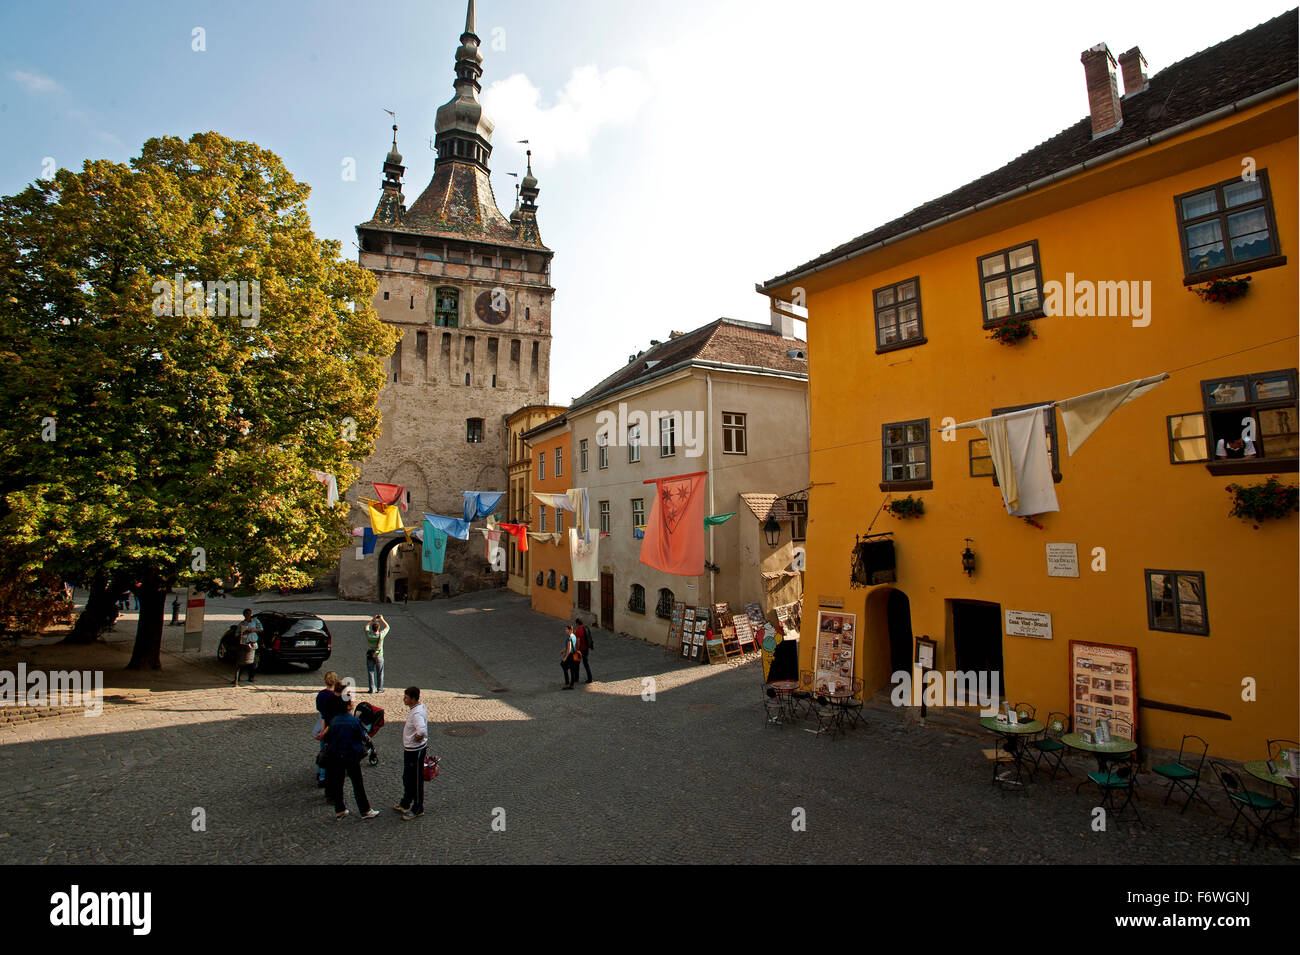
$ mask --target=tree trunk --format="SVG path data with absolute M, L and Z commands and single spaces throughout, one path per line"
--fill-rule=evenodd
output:
M 164 622 L 163 618 L 167 592 L 170 588 L 160 577 L 156 571 L 149 571 L 139 585 L 133 589 L 140 603 L 137 631 L 131 659 L 127 666 L 128 670 L 161 670 L 160 653 Z
M 69 634 L 63 642 L 68 643 L 89 643 L 98 639 L 100 635 L 112 626 L 118 615 L 116 600 L 122 589 L 121 585 L 114 581 L 105 579 L 102 575 L 96 575 L 92 580 L 86 605 Z

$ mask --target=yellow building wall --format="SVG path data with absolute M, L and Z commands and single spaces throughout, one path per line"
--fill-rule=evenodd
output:
M 572 513 L 564 513 L 565 543 L 561 545 L 529 540 L 530 564 L 533 578 L 531 594 L 533 610 L 564 620 L 572 620 L 577 586 L 569 579 L 567 591 L 561 591 L 561 577 L 571 577 L 570 558 L 567 542 L 567 530 L 575 526 Z M 535 462 L 539 453 L 545 453 L 547 460 L 547 478 L 538 480 L 534 466 L 531 490 L 541 493 L 562 494 L 579 483 L 573 478 L 576 465 L 571 449 L 571 431 L 567 427 L 535 436 L 533 440 L 533 457 Z M 547 506 L 547 532 L 555 532 L 555 508 Z M 536 518 L 540 505 L 534 498 L 530 505 L 534 519 L 529 529 L 539 530 Z M 558 453 L 564 463 L 564 474 L 556 478 L 554 462 Z M 551 589 L 546 582 L 550 571 L 555 572 L 555 586 Z M 538 585 L 535 578 L 538 572 L 543 573 L 543 583 Z
M 990 477 L 969 477 L 968 442 L 980 433 L 963 429 L 951 443 L 931 433 L 933 489 L 911 493 L 924 499 L 925 516 L 907 521 L 879 515 L 873 532 L 894 531 L 898 588 L 910 599 L 912 633 L 938 640 L 938 667 L 955 668 L 950 600 L 975 600 L 1052 615 L 1053 640 L 1003 635 L 1004 695 L 1049 710 L 1069 711 L 1068 645 L 1071 638 L 1137 648 L 1139 698 L 1224 713 L 1226 720 L 1140 707 L 1138 717 L 1142 745 L 1176 750 L 1185 732 L 1208 739 L 1212 756 L 1263 759 L 1266 737 L 1298 738 L 1297 517 L 1259 526 L 1229 516 L 1228 483 L 1261 484 L 1269 475 L 1213 476 L 1202 463 L 1171 465 L 1165 416 L 1202 411 L 1201 380 L 1296 367 L 1298 206 L 1295 96 L 1282 109 L 1238 116 L 1095 172 L 1086 185 L 1067 181 L 1019 205 L 1037 214 L 1018 223 L 1005 204 L 860 259 L 850 280 L 833 270 L 808 284 L 812 478 L 806 583 L 801 668 L 813 667 L 815 610 L 839 602 L 860 617 L 856 669 L 869 693 L 889 683 L 890 665 L 882 588 L 850 590 L 849 567 L 856 534 L 865 533 L 885 495 L 881 490 L 881 424 L 928 417 L 930 428 L 989 415 L 994 407 L 1058 400 L 1169 370 L 1171 380 L 1113 414 L 1073 458 L 1058 414 L 1062 480 L 1056 487 L 1061 512 L 1039 516 L 1042 531 L 1008 515 Z M 1226 306 L 1203 302 L 1185 288 L 1173 197 L 1241 174 L 1245 155 L 1268 172 L 1284 266 L 1255 272 L 1246 298 Z M 1039 337 L 1009 348 L 985 337 L 975 258 L 1030 240 L 1038 241 L 1043 280 L 1150 280 L 1150 325 L 1134 328 L 1129 318 L 1043 317 L 1033 323 Z M 1148 630 L 1144 569 L 1204 571 L 1209 636 Z M 871 303 L 873 289 L 919 275 L 925 344 L 877 355 Z M 1045 543 L 1077 543 L 1081 577 L 1047 577 Z M 973 578 L 963 573 L 960 556 L 968 536 L 978 557 Z M 1090 570 L 1094 548 L 1105 549 L 1105 572 Z M 1247 677 L 1257 682 L 1255 702 L 1242 700 Z

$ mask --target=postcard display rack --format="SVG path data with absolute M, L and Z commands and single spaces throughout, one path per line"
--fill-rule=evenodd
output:
M 1090 740 L 1097 740 L 1100 721 L 1105 721 L 1102 736 L 1124 738 L 1124 728 L 1113 722 L 1120 719 L 1132 726 L 1133 742 L 1138 741 L 1136 648 L 1071 640 L 1069 646 L 1072 729 Z
M 683 629 L 685 609 L 685 603 L 678 601 L 674 603 L 670 619 L 667 641 L 665 647 L 665 655 L 670 655 L 676 652 L 679 648 L 683 648 Z M 689 650 L 681 655 L 686 656 Z
M 714 622 L 713 627 L 715 637 L 721 638 L 723 659 L 734 656 L 743 655 L 744 651 L 739 641 L 734 618 L 726 602 L 714 604 L 712 609 Z M 715 662 L 712 654 L 710 654 L 710 662 Z
M 680 654 L 682 658 L 687 658 L 699 660 L 704 649 L 708 627 L 709 615 L 708 609 L 704 607 L 686 607 L 684 611 L 682 624 Z

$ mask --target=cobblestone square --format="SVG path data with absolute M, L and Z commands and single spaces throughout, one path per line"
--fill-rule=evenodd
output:
M 1165 792 L 1154 775 L 1141 776 L 1140 826 L 1129 811 L 1098 833 L 1090 827 L 1095 796 L 1072 791 L 1092 764 L 1071 760 L 1072 777 L 1035 781 L 1021 794 L 990 786 L 989 739 L 915 721 L 885 706 L 867 707 L 866 725 L 835 739 L 814 736 L 799 726 L 766 726 L 760 696 L 761 665 L 756 659 L 731 667 L 683 664 L 642 642 L 597 630 L 592 661 L 595 683 L 561 692 L 561 622 L 531 612 L 524 599 L 501 590 L 395 607 L 331 601 L 261 602 L 256 609 L 302 609 L 323 615 L 334 633 L 334 652 L 326 667 L 356 679 L 366 700 L 362 623 L 381 608 L 393 624 L 386 653 L 385 726 L 375 738 L 382 762 L 365 770 L 366 789 L 382 817 L 365 823 L 354 815 L 338 823 L 314 781 L 313 702 L 321 672 L 261 672 L 252 686 L 230 687 L 230 669 L 214 661 L 216 640 L 246 602 L 210 600 L 202 655 L 180 654 L 180 628 L 169 628 L 164 643 L 165 691 L 145 690 L 150 676 L 105 668 L 105 709 L 98 719 L 73 715 L 6 723 L 0 730 L 0 795 L 7 808 L 0 830 L 0 859 L 9 863 L 313 863 L 337 860 L 340 849 L 368 862 L 475 863 L 853 863 L 1269 863 L 1289 861 L 1280 851 L 1223 838 L 1229 816 L 1194 807 L 1184 815 L 1159 804 Z M 440 776 L 426 787 L 426 816 L 406 823 L 390 808 L 401 792 L 402 689 L 419 684 L 429 711 L 431 752 L 442 758 Z M 43 647 L 34 654 L 44 667 L 70 666 L 76 647 Z M 135 621 L 130 613 L 119 623 L 112 647 L 125 662 Z M 9 650 L 0 657 L 1 669 L 31 656 Z M 194 831 L 195 809 L 202 809 L 207 831 Z M 642 697 L 653 679 L 654 700 Z

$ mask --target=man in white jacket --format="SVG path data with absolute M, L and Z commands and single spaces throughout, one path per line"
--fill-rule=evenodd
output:
M 420 703 L 420 689 L 414 686 L 406 688 L 403 700 L 409 711 L 403 731 L 404 762 L 403 767 L 403 795 L 401 801 L 393 808 L 402 813 L 403 820 L 412 820 L 424 814 L 424 782 L 423 767 L 427 744 L 427 712 L 424 704 Z

